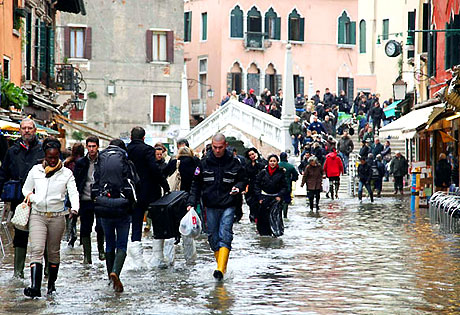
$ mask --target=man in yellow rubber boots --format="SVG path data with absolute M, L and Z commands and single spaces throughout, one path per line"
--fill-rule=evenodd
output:
M 227 150 L 227 144 L 224 134 L 218 133 L 212 137 L 212 150 L 208 152 L 196 169 L 190 195 L 188 202 L 188 209 L 197 205 L 201 199 L 206 212 L 206 216 L 208 233 L 208 240 L 216 258 L 217 262 L 217 268 L 214 272 L 213 276 L 218 280 L 222 280 L 227 266 L 228 258 L 233 238 L 233 225 L 235 209 L 237 202 L 236 195 L 242 192 L 246 184 L 246 180 L 243 168 L 239 160 L 233 156 L 232 152 Z

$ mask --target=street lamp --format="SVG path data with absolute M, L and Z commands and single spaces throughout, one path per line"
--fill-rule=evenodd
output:
M 74 104 L 76 110 L 81 111 L 83 111 L 85 107 L 86 103 L 86 100 L 78 98 L 77 98 L 73 100 L 72 101 L 73 105 Z
M 214 90 L 210 88 L 207 90 L 208 99 L 209 98 L 213 98 L 214 96 Z
M 394 100 L 402 100 L 406 98 L 407 84 L 406 82 L 401 79 L 399 79 L 393 83 L 393 90 Z

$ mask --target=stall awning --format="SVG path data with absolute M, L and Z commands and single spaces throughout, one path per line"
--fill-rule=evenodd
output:
M 82 15 L 86 15 L 86 12 L 83 0 L 57 0 L 57 2 L 55 5 L 55 9 L 64 12 L 74 13 L 77 14 L 81 13 Z
M 416 129 L 424 124 L 426 124 L 429 119 L 431 114 L 435 110 L 437 111 L 439 107 L 443 108 L 443 105 L 436 105 L 434 106 L 428 107 L 412 111 L 389 124 L 381 128 L 379 132 L 379 136 L 384 138 L 403 139 L 410 139 L 414 137 Z

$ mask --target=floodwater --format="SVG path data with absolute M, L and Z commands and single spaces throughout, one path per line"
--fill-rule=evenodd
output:
M 297 198 L 289 213 L 284 236 L 279 238 L 259 237 L 246 215 L 242 221 L 234 226 L 234 242 L 225 279 L 219 283 L 211 277 L 216 263 L 204 237 L 197 241 L 198 257 L 196 264 L 190 266 L 185 264 L 180 245 L 177 250 L 175 267 L 164 270 L 135 271 L 128 263 L 120 276 L 126 291 L 120 294 L 113 292 L 106 279 L 105 264 L 97 259 L 96 247 L 93 242 L 93 266 L 82 266 L 81 246 L 70 250 L 63 242 L 61 267 L 57 285 L 57 293 L 52 297 L 46 297 L 46 281 L 42 287 L 43 298 L 33 300 L 23 297 L 23 287 L 29 284 L 29 271 L 26 267 L 26 281 L 12 280 L 12 248 L 8 247 L 8 256 L 0 261 L 0 313 L 83 314 L 113 313 L 128 314 L 274 314 L 418 314 L 438 313 L 451 314 L 460 313 L 460 237 L 455 234 L 444 234 L 437 226 L 430 223 L 425 208 L 411 213 L 408 198 L 381 198 L 373 204 L 366 201 L 360 205 L 356 199 L 322 200 L 320 216 L 309 216 L 303 198 Z M 148 237 L 145 241 L 145 257 L 150 256 L 151 246 Z

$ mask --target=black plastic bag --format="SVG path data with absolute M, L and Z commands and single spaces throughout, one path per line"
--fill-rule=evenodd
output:
M 270 211 L 269 218 L 270 226 L 273 236 L 278 237 L 283 235 L 284 233 L 284 225 L 282 217 L 282 202 L 277 202 L 279 201 L 274 200 L 270 207 Z

